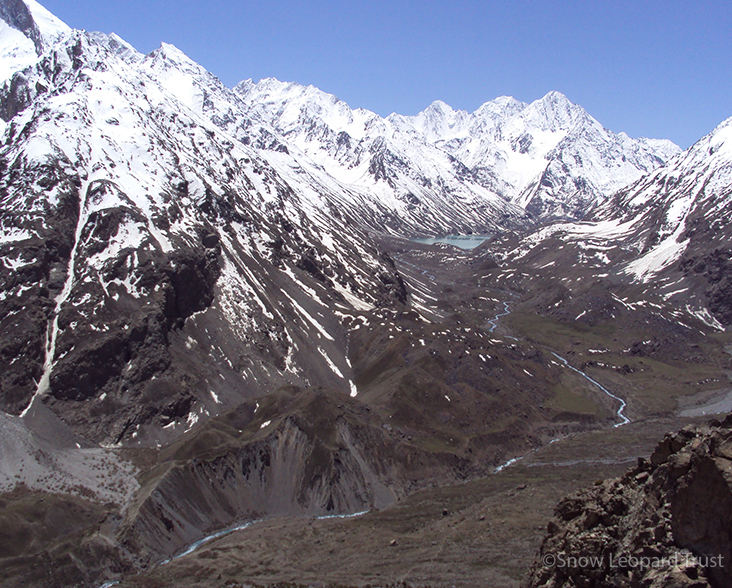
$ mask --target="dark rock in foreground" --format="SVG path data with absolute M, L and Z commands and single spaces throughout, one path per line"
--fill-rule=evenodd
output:
M 675 434 L 667 434 L 648 460 L 640 459 L 638 465 L 621 478 L 597 483 L 594 487 L 581 490 L 563 499 L 557 506 L 528 582 L 527 588 L 584 587 L 682 588 L 723 587 L 732 585 L 732 414 L 721 423 L 715 420 L 705 427 L 687 427 Z

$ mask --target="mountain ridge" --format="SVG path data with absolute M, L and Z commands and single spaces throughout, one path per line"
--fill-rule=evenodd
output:
M 280 131 L 310 155 L 316 154 L 331 174 L 340 175 L 362 162 L 358 154 L 347 156 L 351 140 L 359 145 L 381 139 L 398 160 L 408 161 L 413 168 L 424 169 L 424 165 L 412 155 L 419 148 L 436 162 L 441 156 L 428 150 L 430 145 L 465 167 L 461 180 L 487 189 L 497 196 L 533 213 L 540 220 L 561 216 L 581 217 L 588 208 L 602 202 L 606 196 L 661 164 L 681 149 L 666 140 L 631 139 L 625 134 L 613 135 L 559 92 L 552 92 L 528 105 L 507 96 L 487 102 L 472 113 L 454 110 L 442 101 L 436 101 L 414 117 L 392 114 L 385 118 L 363 109 L 351 110 L 346 103 L 316 88 L 267 78 L 256 84 L 248 79 L 236 86 L 235 91 L 253 103 L 252 114 Z M 583 171 L 582 157 L 576 152 L 592 153 L 589 169 Z M 326 159 L 322 154 L 335 141 L 342 147 Z M 621 153 L 624 167 L 620 170 L 614 169 Z M 423 176 L 430 179 L 430 171 L 423 171 Z M 557 180 L 568 175 L 572 181 Z
M 8 0 L 0 5 L 0 27 L 5 30 L 0 30 L 0 80 L 4 80 L 10 77 L 12 73 L 33 64 L 43 52 L 65 35 L 69 33 L 71 29 L 34 0 Z
M 725 328 L 732 320 L 729 217 L 730 187 L 728 124 L 681 155 L 663 141 L 635 140 L 611 132 L 557 91 L 527 105 L 503 96 L 468 114 L 436 101 L 417 117 L 381 117 L 316 89 L 271 79 L 228 87 L 171 44 L 143 55 L 115 35 L 69 30 L 0 83 L 0 388 L 1 498 L 30 518 L 58 500 L 96 518 L 69 526 L 87 539 L 70 547 L 60 522 L 55 532 L 6 551 L 0 557 L 26 574 L 34 557 L 48 553 L 49 588 L 66 572 L 80 585 L 131 579 L 130 575 L 230 527 L 281 516 L 332 517 L 385 507 L 420 489 L 443 485 L 463 500 L 459 483 L 501 473 L 542 447 L 563 448 L 574 436 L 618 426 L 618 402 L 638 430 L 647 419 L 672 418 L 685 403 L 716 401 L 730 365 Z M 414 242 L 412 236 L 457 234 L 479 236 L 483 244 L 471 251 Z M 5 27 L 0 42 L 26 39 L 17 29 Z M 441 506 L 434 518 L 453 522 Z
M 437 101 L 413 118 L 394 114 L 384 118 L 364 109 L 352 110 L 346 103 L 314 87 L 267 78 L 256 84 L 247 79 L 230 90 L 173 46 L 164 43 L 143 60 L 155 69 L 154 61 L 167 55 L 178 67 L 168 68 L 167 83 L 177 84 L 178 96 L 197 112 L 199 105 L 217 125 L 238 139 L 264 148 L 290 151 L 299 167 L 321 176 L 320 183 L 337 178 L 353 206 L 368 206 L 374 216 L 372 229 L 385 224 L 391 231 L 425 235 L 449 232 L 484 232 L 503 225 L 519 225 L 531 222 L 525 212 L 539 220 L 566 216 L 577 218 L 621 187 L 664 161 L 679 148 L 661 140 L 635 140 L 606 131 L 580 107 L 569 102 L 563 95 L 555 91 L 528 105 L 507 97 L 488 102 L 469 114 Z M 67 33 L 71 30 L 34 3 L 49 38 Z M 115 35 L 111 35 L 136 61 L 142 56 Z M 609 165 L 624 153 L 621 173 Z M 450 117 L 428 123 L 426 117 Z M 437 132 L 437 127 L 451 130 L 447 135 Z M 158 67 L 155 75 L 167 75 Z M 443 200 L 448 200 L 450 210 L 445 209 Z M 23 64 L 29 66 L 38 56 Z

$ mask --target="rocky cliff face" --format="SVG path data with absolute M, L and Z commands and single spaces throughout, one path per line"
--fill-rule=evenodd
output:
M 169 46 L 143 57 L 116 37 L 73 31 L 0 89 L 0 113 L 8 125 L 0 156 L 0 257 L 1 355 L 7 366 L 0 376 L 0 408 L 12 414 L 29 413 L 31 401 L 48 405 L 80 434 L 97 442 L 115 443 L 152 434 L 148 442 L 180 434 L 193 423 L 274 385 L 320 382 L 352 393 L 345 339 L 347 330 L 332 304 L 339 304 L 340 312 L 404 305 L 407 293 L 391 259 L 381 254 L 348 211 L 333 199 L 338 193 L 260 157 L 253 149 L 221 133 L 219 127 L 196 112 L 196 99 L 219 90 L 219 102 L 228 96 L 219 82 Z
M 714 421 L 703 427 L 687 427 L 675 434 L 667 434 L 648 460 L 641 459 L 636 467 L 619 479 L 608 480 L 564 498 L 557 506 L 530 577 L 527 588 L 570 586 L 596 587 L 681 588 L 723 587 L 732 585 L 732 415 L 722 422 Z
M 143 487 L 128 509 L 120 533 L 120 543 L 138 555 L 138 560 L 153 563 L 174 554 L 201 537 L 201 530 L 231 527 L 235 521 L 249 521 L 276 516 L 336 516 L 385 507 L 406 494 L 411 487 L 453 477 L 452 470 L 469 467 L 467 460 L 451 455 L 423 451 L 408 443 L 376 414 L 354 399 L 323 389 L 303 391 L 292 388 L 271 396 L 260 405 L 250 403 L 214 421 L 187 442 L 174 445 L 164 451 L 161 462 L 144 476 Z
M 39 56 L 59 39 L 71 31 L 68 27 L 45 9 L 33 0 L 26 2 L 22 0 L 5 0 L 0 5 L 0 67 L 0 82 L 10 78 L 14 72 L 18 71 L 36 62 Z
M 514 271 L 519 268 L 532 276 L 542 274 L 561 287 L 566 286 L 567 277 L 585 285 L 601 284 L 601 290 L 610 291 L 635 313 L 643 307 L 663 307 L 671 322 L 700 324 L 721 331 L 732 324 L 732 271 L 730 243 L 732 239 L 732 180 L 732 119 L 728 119 L 682 154 L 677 155 L 665 165 L 616 193 L 581 222 L 549 224 L 517 238 L 502 236 L 494 244 L 494 254 L 506 270 Z M 574 318 L 580 316 L 586 321 L 597 315 L 593 308 L 579 305 L 572 309 Z M 531 288 L 530 280 L 525 280 L 521 286 Z

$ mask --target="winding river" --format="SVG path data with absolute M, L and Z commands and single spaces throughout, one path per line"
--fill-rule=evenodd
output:
M 599 389 L 604 393 L 613 399 L 618 401 L 621 404 L 616 413 L 621 422 L 615 424 L 613 427 L 618 427 L 630 423 L 630 419 L 624 414 L 627 405 L 626 401 L 611 392 L 605 387 L 582 371 L 570 365 L 567 360 L 554 352 L 550 352 L 567 367 L 580 375 Z M 503 301 L 504 312 L 501 312 L 491 319 L 486 322 L 491 325 L 489 332 L 493 332 L 497 326 L 497 322 L 499 318 L 510 314 L 510 309 L 508 301 Z M 515 461 L 511 460 L 495 471 L 499 471 Z M 521 458 L 515 458 L 516 460 Z
M 256 523 L 262 522 L 265 519 L 258 519 L 246 523 L 224 529 L 211 534 L 190 544 L 185 550 L 159 563 L 159 565 L 163 565 L 192 553 L 205 544 L 211 541 L 232 533 L 245 529 Z M 365 510 L 354 513 L 330 515 L 324 515 L 313 518 L 318 520 L 331 519 L 341 519 L 358 517 L 368 513 L 370 510 Z
M 504 311 L 497 314 L 491 319 L 486 322 L 491 325 L 489 332 L 493 333 L 497 326 L 497 322 L 499 318 L 509 315 L 510 313 L 509 303 L 506 301 L 503 302 L 504 307 Z
M 614 424 L 613 429 L 632 422 L 624 413 L 627 406 L 626 401 L 611 392 L 605 387 L 582 371 L 570 365 L 566 359 L 553 352 L 550 352 L 567 367 L 580 375 L 598 388 L 604 393 L 613 399 L 618 401 L 621 404 L 616 413 L 621 422 Z M 508 301 L 503 301 L 504 311 L 486 322 L 491 325 L 489 332 L 493 332 L 497 326 L 497 322 L 500 317 L 506 316 L 511 313 Z M 494 469 L 494 473 L 497 473 L 517 462 L 536 450 L 532 450 L 529 454 L 515 457 L 498 466 Z M 556 438 L 549 442 L 550 445 L 560 439 Z
M 211 541 L 232 533 L 238 531 L 243 530 L 256 523 L 261 521 L 261 519 L 257 519 L 246 523 L 220 530 L 192 543 L 183 551 L 177 554 L 172 557 L 161 562 L 160 565 L 164 565 L 172 561 L 185 556 L 195 551 L 203 545 Z
M 172 557 L 163 561 L 158 565 L 163 565 L 194 552 L 203 545 L 209 542 L 234 532 L 246 529 L 253 524 L 262 521 L 259 519 L 218 531 L 209 535 L 190 544 L 186 549 Z M 583 377 L 610 397 L 620 402 L 620 407 L 616 414 L 622 421 L 612 426 L 617 427 L 627 424 L 631 421 L 624 413 L 627 404 L 623 399 L 615 395 L 595 380 L 580 370 L 570 365 L 567 360 L 555 353 L 550 352 L 567 367 Z M 486 322 L 491 325 L 489 332 L 493 332 L 497 325 L 497 321 L 502 317 L 511 314 L 509 302 L 503 301 L 504 310 Z M 317 517 L 318 519 L 347 518 L 360 516 L 370 511 L 364 511 L 355 513 L 338 515 L 328 515 Z M 519 456 L 511 459 L 494 469 L 494 474 L 499 472 L 520 460 L 526 456 Z M 108 588 L 118 583 L 114 581 L 103 584 L 100 588 Z M 559 440 L 554 438 L 549 444 Z
M 597 387 L 608 396 L 620 402 L 620 406 L 616 413 L 621 420 L 622 421 L 612 426 L 615 428 L 630 423 L 630 419 L 623 413 L 627 405 L 625 401 L 612 393 L 595 380 L 580 370 L 570 365 L 567 360 L 553 352 L 551 353 L 565 365 L 565 366 L 579 374 Z

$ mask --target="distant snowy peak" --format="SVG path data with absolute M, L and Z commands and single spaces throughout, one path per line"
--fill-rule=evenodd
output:
M 522 132 L 529 130 L 557 132 L 567 132 L 582 118 L 588 116 L 582 107 L 573 104 L 560 92 L 550 92 L 545 97 L 530 104 L 521 102 L 511 97 L 501 97 L 485 103 L 472 113 L 453 109 L 442 101 L 435 101 L 425 110 L 412 117 L 393 115 L 390 119 L 398 120 L 403 124 L 409 124 L 429 140 L 436 143 L 446 142 L 458 138 L 486 136 L 493 140 L 498 140 L 507 133 L 518 130 Z
M 713 202 L 719 207 L 723 203 L 732 205 L 732 194 L 729 189 L 732 184 L 732 117 L 721 123 L 711 132 L 685 151 L 677 154 L 662 167 L 621 192 L 598 211 L 595 216 L 607 218 L 626 218 L 635 217 L 640 211 L 650 215 L 649 205 L 653 203 L 654 215 L 661 209 L 678 208 L 681 200 Z M 680 216 L 671 215 L 675 218 L 667 220 L 676 222 L 682 220 Z
M 466 131 L 470 116 L 465 110 L 454 110 L 444 102 L 437 100 L 420 113 L 413 117 L 406 117 L 398 115 L 391 115 L 388 119 L 398 125 L 405 124 L 411 124 L 415 130 L 419 131 L 428 141 L 435 142 L 458 136 Z
M 623 133 L 615 134 L 606 129 L 583 109 L 558 92 L 551 92 L 529 104 L 505 96 L 484 104 L 474 112 L 457 111 L 438 101 L 414 117 L 393 115 L 388 119 L 405 132 L 417 133 L 464 164 L 482 185 L 502 195 L 540 219 L 560 217 L 580 217 L 591 207 L 602 202 L 611 194 L 661 165 L 681 150 L 668 140 L 632 139 Z
M 574 104 L 562 93 L 555 91 L 551 91 L 542 98 L 531 103 L 520 115 L 530 125 L 543 130 L 551 131 L 568 130 L 580 123 L 588 123 L 591 118 L 581 106 Z
M 446 234 L 458 232 L 481 232 L 493 230 L 501 223 L 510 224 L 523 217 L 523 212 L 494 191 L 479 184 L 463 164 L 428 140 L 396 114 L 385 119 L 366 109 L 352 109 L 343 101 L 314 87 L 282 82 L 269 78 L 256 83 L 246 79 L 233 90 L 243 102 L 242 116 L 253 121 L 251 126 L 229 129 L 236 137 L 255 145 L 265 145 L 270 131 L 280 137 L 289 154 L 313 174 L 324 174 L 339 183 L 351 204 L 372 229 L 391 231 L 401 234 Z M 452 109 L 442 105 L 446 112 Z
M 633 139 L 627 136 L 623 131 L 617 134 L 624 141 L 636 141 L 641 144 L 645 145 L 665 161 L 667 161 L 682 152 L 682 150 L 678 145 L 667 139 L 657 139 L 641 137 L 637 139 Z
M 274 129 L 290 144 L 314 160 L 335 177 L 355 179 L 352 171 L 367 162 L 371 177 L 389 184 L 397 199 L 409 194 L 416 194 L 413 185 L 450 186 L 457 175 L 461 188 L 490 194 L 489 200 L 503 199 L 529 212 L 538 220 L 567 217 L 580 218 L 592 207 L 600 204 L 613 193 L 661 165 L 681 149 L 668 141 L 636 139 L 609 131 L 583 109 L 558 92 L 550 92 L 540 99 L 528 104 L 509 97 L 500 97 L 482 105 L 472 113 L 455 109 L 438 99 L 415 116 L 392 114 L 385 118 L 366 110 L 352 110 L 345 102 L 316 88 L 268 78 L 255 83 L 250 80 L 241 83 L 234 89 L 244 102 L 249 116 Z M 399 171 L 412 170 L 410 182 L 396 182 Z
M 0 0 L 0 81 L 7 79 L 14 73 L 34 64 L 43 51 L 51 46 L 61 37 L 71 31 L 71 29 L 34 0 Z
M 141 69 L 153 80 L 168 92 L 172 93 L 176 98 L 195 113 L 200 114 L 204 111 L 206 104 L 212 95 L 222 94 L 227 98 L 231 92 L 214 76 L 172 44 L 162 43 L 160 47 L 144 57 Z
M 246 80 L 238 84 L 233 90 L 249 105 L 250 113 L 263 121 L 271 124 L 286 134 L 298 133 L 310 130 L 319 124 L 324 124 L 335 133 L 346 131 L 352 139 L 362 140 L 372 121 L 381 120 L 375 113 L 362 109 L 351 109 L 349 105 L 335 96 L 324 92 L 311 85 L 305 86 L 292 82 L 282 82 L 274 78 L 265 78 L 256 83 Z
M 474 111 L 473 115 L 477 120 L 488 121 L 488 120 L 495 121 L 505 119 L 515 115 L 526 108 L 527 104 L 509 96 L 502 96 L 493 100 L 486 102 Z

